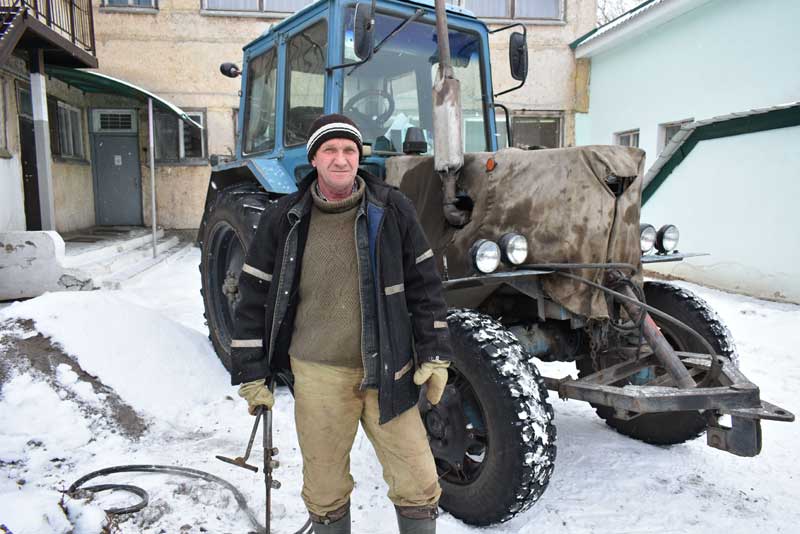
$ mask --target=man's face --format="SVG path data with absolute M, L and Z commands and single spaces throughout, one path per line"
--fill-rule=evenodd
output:
M 330 139 L 322 144 L 316 152 L 311 162 L 318 172 L 318 182 L 322 193 L 329 198 L 345 198 L 351 194 L 359 161 L 359 153 L 357 144 L 353 141 L 348 139 Z

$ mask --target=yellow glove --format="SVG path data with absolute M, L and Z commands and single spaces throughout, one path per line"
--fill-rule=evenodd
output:
M 258 406 L 266 406 L 266 409 L 271 409 L 274 404 L 274 398 L 273 394 L 266 385 L 263 379 L 250 382 L 244 383 L 239 387 L 238 394 L 248 402 L 248 411 L 251 415 L 255 415 Z
M 415 384 L 419 386 L 427 382 L 426 397 L 431 404 L 435 405 L 439 403 L 447 383 L 448 373 L 447 369 L 450 365 L 450 361 L 441 361 L 437 360 L 422 363 L 419 369 L 416 370 L 413 379 Z

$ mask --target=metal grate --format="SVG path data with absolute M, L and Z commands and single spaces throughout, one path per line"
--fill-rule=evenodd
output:
M 104 131 L 115 130 L 121 130 L 130 131 L 132 128 L 132 117 L 130 113 L 100 113 L 100 130 Z

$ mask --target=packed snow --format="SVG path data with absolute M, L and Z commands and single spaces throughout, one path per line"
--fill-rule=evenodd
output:
M 210 482 L 159 474 L 119 474 L 91 481 L 135 484 L 150 493 L 150 504 L 143 511 L 109 520 L 102 509 L 133 504 L 138 499 L 131 494 L 102 492 L 89 499 L 68 498 L 63 492 L 78 478 L 100 468 L 128 464 L 163 464 L 190 467 L 213 473 L 238 486 L 259 518 L 264 512 L 263 476 L 219 462 L 214 455 L 242 456 L 253 422 L 208 341 L 199 288 L 199 250 L 189 249 L 126 283 L 120 290 L 48 294 L 0 308 L 0 531 L 17 534 L 174 533 L 244 533 L 253 529 L 230 492 Z M 587 404 L 560 400 L 551 393 L 558 433 L 556 467 L 548 489 L 531 509 L 503 524 L 481 529 L 470 527 L 444 512 L 438 523 L 439 534 L 470 532 L 503 533 L 710 533 L 795 532 L 800 520 L 800 465 L 793 456 L 800 438 L 798 423 L 763 423 L 764 449 L 756 458 L 741 458 L 707 447 L 703 438 L 669 448 L 652 446 L 626 438 L 606 426 Z M 772 303 L 681 283 L 708 301 L 728 326 L 736 340 L 742 371 L 760 387 L 764 399 L 799 413 L 800 367 L 792 360 L 800 341 L 800 306 Z M 274 475 L 283 485 L 273 492 L 273 532 L 288 533 L 298 530 L 307 519 L 300 495 L 302 468 L 294 430 L 292 397 L 280 388 L 274 412 L 274 435 L 281 465 Z M 360 432 L 353 447 L 352 470 L 357 484 L 352 498 L 353 533 L 396 533 L 394 512 L 368 439 Z M 543 374 L 559 377 L 576 373 L 572 364 L 542 364 Z M 45 355 L 33 365 L 21 365 L 18 347 L 33 347 Z M 260 437 L 250 462 L 261 464 Z

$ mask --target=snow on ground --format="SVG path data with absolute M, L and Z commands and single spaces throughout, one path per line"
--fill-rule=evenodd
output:
M 101 532 L 106 522 L 102 508 L 130 505 L 137 499 L 122 493 L 100 493 L 90 502 L 63 497 L 62 492 L 79 477 L 94 470 L 119 464 L 162 464 L 187 466 L 217 474 L 240 488 L 260 518 L 264 511 L 263 477 L 217 461 L 213 455 L 242 456 L 252 423 L 208 341 L 199 291 L 199 250 L 191 249 L 127 283 L 122 290 L 51 294 L 0 308 L 0 365 L 0 398 L 0 526 L 15 534 L 66 533 L 84 534 Z M 445 512 L 437 525 L 440 534 L 479 532 L 493 533 L 698 532 L 709 533 L 795 532 L 800 519 L 800 469 L 792 454 L 800 438 L 799 424 L 764 423 L 764 452 L 756 458 L 740 458 L 706 447 L 704 438 L 673 447 L 655 447 L 628 439 L 605 426 L 588 405 L 551 396 L 558 430 L 556 469 L 547 492 L 532 509 L 504 524 L 482 529 L 468 527 Z M 762 301 L 683 284 L 708 301 L 728 325 L 738 345 L 742 370 L 762 389 L 762 398 L 799 413 L 800 368 L 793 360 L 795 347 L 800 346 L 800 307 Z M 95 482 L 123 482 L 141 486 L 150 493 L 150 505 L 137 515 L 119 517 L 111 532 L 151 534 L 184 532 L 241 533 L 252 529 L 230 493 L 216 485 L 170 475 L 117 474 Z M 300 496 L 302 467 L 293 428 L 292 398 L 285 390 L 279 390 L 274 415 L 275 439 L 281 465 L 274 475 L 284 486 L 273 493 L 273 532 L 295 532 L 306 519 Z M 393 510 L 368 440 L 359 432 L 351 459 L 356 485 L 353 497 L 353 533 L 396 533 Z M 19 346 L 42 352 L 34 367 L 18 365 Z M 549 364 L 542 369 L 556 377 L 576 372 L 570 364 Z M 119 426 L 108 421 L 128 409 L 131 422 Z M 260 437 L 250 461 L 261 463 Z

